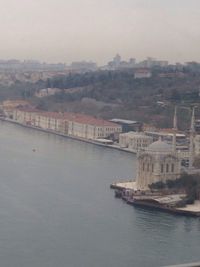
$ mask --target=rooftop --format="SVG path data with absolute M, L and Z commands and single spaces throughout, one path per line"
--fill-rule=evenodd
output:
M 113 119 L 112 119 L 109 121 L 116 123 L 120 123 L 131 124 L 135 124 L 139 122 L 137 121 L 128 120 L 115 118 Z
M 160 140 L 157 141 L 153 143 L 148 146 L 147 151 L 160 152 L 172 152 L 172 146 L 168 144 L 167 143 Z
M 26 112 L 37 112 L 37 114 L 41 116 L 53 118 L 57 119 L 61 119 L 75 122 L 85 124 L 99 126 L 118 127 L 119 127 L 119 125 L 114 123 L 100 118 L 96 118 L 92 116 L 78 113 L 71 113 L 67 112 L 63 113 L 55 112 L 49 112 L 38 110 L 34 108 L 27 108 L 25 107 L 17 109 Z

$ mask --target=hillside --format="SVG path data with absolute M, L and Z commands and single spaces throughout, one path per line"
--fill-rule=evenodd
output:
M 160 127 L 171 127 L 173 108 L 175 103 L 179 105 L 190 105 L 199 102 L 200 74 L 184 70 L 179 76 L 176 72 L 169 75 L 163 75 L 158 71 L 154 71 L 152 77 L 147 79 L 134 79 L 133 69 L 125 71 L 100 71 L 81 74 L 71 74 L 67 76 L 60 76 L 47 80 L 46 84 L 43 83 L 31 84 L 27 90 L 27 85 L 21 84 L 11 88 L 7 88 L 6 92 L 11 96 L 15 98 L 21 96 L 27 98 L 35 105 L 42 109 L 58 111 L 69 111 L 80 112 L 106 118 L 118 117 L 127 119 L 140 120 L 145 122 L 152 123 Z M 60 88 L 61 92 L 51 96 L 40 98 L 34 97 L 35 92 L 43 87 Z M 189 114 L 188 110 L 182 110 L 179 114 L 179 122 L 181 119 L 181 126 L 187 129 Z M 0 90 L 0 98 L 2 98 L 2 93 L 6 91 Z M 16 94 L 12 96 L 13 91 Z

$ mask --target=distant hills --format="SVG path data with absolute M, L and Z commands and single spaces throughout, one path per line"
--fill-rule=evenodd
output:
M 166 128 L 171 126 L 174 104 L 190 106 L 195 103 L 199 105 L 200 72 L 188 69 L 175 70 L 167 69 L 152 69 L 152 76 L 148 78 L 135 79 L 134 73 L 134 69 L 126 69 L 128 70 L 106 71 L 101 71 L 60 75 L 50 78 L 45 81 L 40 80 L 35 83 L 17 82 L 11 86 L 1 86 L 0 91 L 0 99 L 3 100 L 9 98 L 25 98 L 41 109 L 57 111 L 67 111 L 80 112 L 95 115 L 99 117 L 110 118 L 116 117 L 134 120 L 140 120 L 157 126 Z M 39 98 L 35 96 L 38 91 L 45 88 L 59 88 L 58 93 L 50 96 Z M 182 121 L 181 126 L 187 128 L 189 114 L 187 110 L 178 115 Z

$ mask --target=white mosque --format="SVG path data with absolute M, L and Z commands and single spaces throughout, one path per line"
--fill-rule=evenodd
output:
M 160 181 L 165 182 L 168 180 L 172 180 L 176 179 L 180 176 L 181 170 L 181 163 L 176 151 L 174 150 L 172 146 L 160 140 L 158 140 L 150 145 L 145 151 L 141 152 L 138 156 L 138 169 L 136 183 L 138 190 L 145 190 L 149 189 L 149 185 L 156 182 Z
M 180 158 L 176 149 L 176 134 L 174 134 L 173 139 L 173 144 L 171 145 L 161 140 L 159 140 L 153 143 L 145 150 L 138 153 L 138 167 L 136 181 L 133 187 L 136 190 L 148 190 L 150 184 L 160 181 L 166 182 L 168 180 L 172 180 L 176 179 L 180 177 L 181 171 L 181 162 Z M 193 162 L 193 154 L 194 148 L 193 144 L 194 130 L 194 109 L 193 109 L 191 126 L 190 137 L 190 153 L 189 168 L 192 168 Z M 174 121 L 174 129 L 177 129 L 176 108 L 175 110 Z

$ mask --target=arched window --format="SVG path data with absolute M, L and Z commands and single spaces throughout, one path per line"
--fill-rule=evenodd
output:
M 171 172 L 174 172 L 174 164 L 172 162 L 171 167 Z
M 165 165 L 161 164 L 161 173 L 165 172 L 164 171 L 164 166 Z
M 169 171 L 169 164 L 166 164 L 166 173 L 170 172 Z
M 154 172 L 154 164 L 152 164 L 152 172 Z

